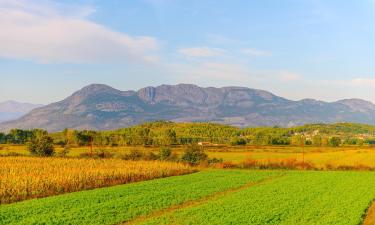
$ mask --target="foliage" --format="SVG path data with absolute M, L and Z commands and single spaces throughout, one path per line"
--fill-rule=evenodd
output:
M 204 152 L 203 148 L 197 145 L 191 145 L 187 146 L 181 158 L 181 160 L 190 164 L 195 165 L 199 164 L 202 161 L 206 160 L 208 157 L 206 153 Z
M 161 160 L 167 160 L 171 157 L 172 153 L 172 150 L 170 148 L 162 147 L 161 149 L 160 147 L 159 158 Z
M 329 139 L 329 145 L 333 147 L 337 147 L 340 146 L 341 142 L 341 139 L 338 137 L 333 137 Z
M 132 149 L 129 154 L 124 155 L 123 158 L 123 159 L 128 160 L 134 160 L 132 161 L 141 160 L 143 157 L 144 159 L 144 153 L 136 149 Z
M 332 224 L 353 225 L 362 224 L 363 216 L 371 201 L 374 199 L 375 195 L 373 188 L 375 184 L 375 174 L 371 172 L 320 172 L 314 171 L 306 172 L 301 171 L 297 172 L 286 172 L 284 176 L 271 179 L 259 184 L 238 190 L 238 191 L 194 205 L 191 207 L 187 207 L 168 213 L 155 216 L 139 224 L 157 225 L 168 224 L 194 224 L 198 225 L 217 224 L 277 224 L 281 225 L 298 224 Z
M 98 146 L 167 146 L 195 144 L 199 142 L 207 142 L 213 144 L 240 145 L 290 145 L 299 146 L 304 145 L 325 146 L 330 145 L 329 140 L 333 137 L 338 137 L 342 139 L 342 144 L 353 145 L 375 144 L 375 126 L 360 124 L 348 123 L 326 124 L 312 124 L 288 128 L 274 127 L 238 128 L 226 125 L 210 123 L 178 123 L 163 121 L 157 121 L 155 122 L 149 122 L 135 126 L 109 131 L 70 130 L 69 129 L 49 135 L 54 139 L 54 143 L 63 146 L 67 145 L 72 146 L 87 146 L 91 145 Z M 35 134 L 36 130 L 23 130 L 15 129 L 6 134 L 0 133 L 0 143 L 19 144 L 27 143 Z
M 188 202 L 195 201 L 214 194 L 241 187 L 250 182 L 256 182 L 270 176 L 274 176 L 277 172 L 259 172 L 214 170 L 216 171 L 207 171 L 181 176 L 170 177 L 162 179 L 117 186 L 67 194 L 48 198 L 36 199 L 29 201 L 4 206 L 0 206 L 0 224 L 102 224 L 119 224 L 133 219 L 143 215 L 148 215 L 154 212 Z M 154 165 L 160 164 L 165 162 L 155 162 Z
M 50 156 L 54 155 L 55 151 L 54 150 L 53 139 L 50 137 L 45 133 L 39 133 L 32 137 L 30 141 L 28 143 L 28 148 L 30 152 L 32 155 L 43 156 Z

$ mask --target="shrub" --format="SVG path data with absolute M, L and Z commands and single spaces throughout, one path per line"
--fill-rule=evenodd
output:
M 208 156 L 207 155 L 204 151 L 203 148 L 197 145 L 191 145 L 186 148 L 184 153 L 182 156 L 181 160 L 188 163 L 192 165 L 196 165 L 200 163 L 199 162 L 206 160 Z
M 223 159 L 219 158 L 221 159 L 215 158 L 211 158 L 209 159 L 208 160 L 209 165 L 210 164 L 215 164 L 224 162 L 223 161 Z
M 244 138 L 234 137 L 231 139 L 231 145 L 246 145 L 246 140 Z
M 136 149 L 132 149 L 129 154 L 125 154 L 123 158 L 123 159 L 128 160 L 134 160 L 132 161 L 141 160 L 144 156 L 144 154 L 140 151 Z
M 28 144 L 28 149 L 32 155 L 45 156 L 50 156 L 54 155 L 55 151 L 54 152 L 53 140 L 52 138 L 46 135 L 41 135 L 31 139 L 31 140 Z
M 340 146 L 341 142 L 341 139 L 338 137 L 333 137 L 329 139 L 329 145 L 333 147 L 337 147 Z
M 163 160 L 168 160 L 169 158 L 172 154 L 172 152 L 170 148 L 168 148 L 162 147 L 161 149 L 160 147 L 159 155 L 159 159 L 165 161 Z

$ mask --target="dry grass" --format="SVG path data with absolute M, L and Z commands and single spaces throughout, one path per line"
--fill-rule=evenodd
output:
M 63 193 L 127 183 L 146 180 L 163 177 L 191 173 L 194 169 L 186 165 L 172 162 L 147 161 L 127 161 L 116 159 L 107 159 L 103 160 L 83 159 L 45 158 L 23 157 L 0 157 L 0 204 L 9 203 L 37 197 L 43 197 Z

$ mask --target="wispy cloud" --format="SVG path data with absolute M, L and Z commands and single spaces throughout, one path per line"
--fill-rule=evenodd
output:
M 192 57 L 211 57 L 220 56 L 224 54 L 226 52 L 222 49 L 217 48 L 199 47 L 192 47 L 190 48 L 181 48 L 177 51 L 181 54 L 185 56 Z
M 263 50 L 261 50 L 253 48 L 244 48 L 246 49 L 242 49 L 241 52 L 248 55 L 258 57 L 267 57 L 272 56 L 272 52 Z
M 80 63 L 103 62 L 145 62 L 154 61 L 158 58 L 155 53 L 158 48 L 158 43 L 155 38 L 143 36 L 136 37 L 123 33 L 114 31 L 104 26 L 91 21 L 87 17 L 96 11 L 89 7 L 80 7 L 73 5 L 58 4 L 54 2 L 43 0 L 30 1 L 22 0 L 0 0 L 0 57 L 7 58 L 24 59 L 44 63 Z

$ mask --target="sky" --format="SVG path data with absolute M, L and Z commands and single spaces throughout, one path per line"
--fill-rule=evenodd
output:
M 61 100 L 84 86 L 94 83 L 103 83 L 121 90 L 136 90 L 143 87 L 167 84 L 190 83 L 205 87 L 241 86 L 266 90 L 283 97 L 294 100 L 313 98 L 329 102 L 349 98 L 360 98 L 375 102 L 375 15 L 375 0 L 282 0 L 220 0 L 73 0 L 0 0 L 0 101 L 12 100 L 45 104 Z

